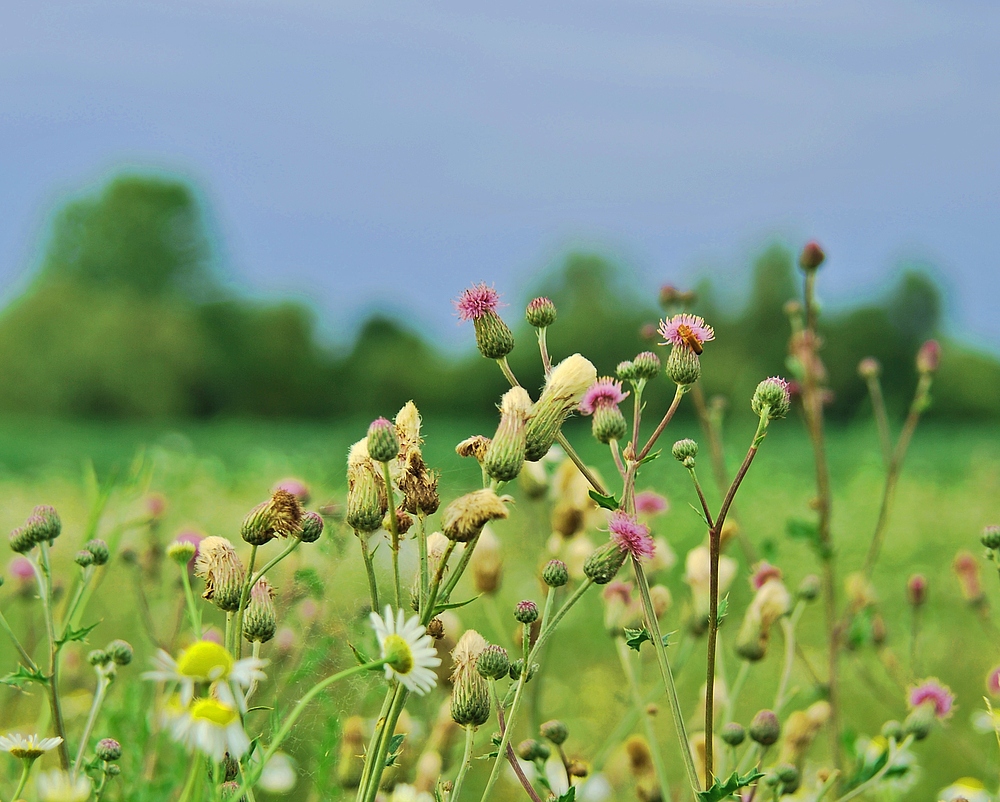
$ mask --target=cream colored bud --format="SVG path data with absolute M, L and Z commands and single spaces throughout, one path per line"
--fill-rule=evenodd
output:
M 531 417 L 527 424 L 526 441 L 526 460 L 537 461 L 548 452 L 568 415 L 576 408 L 586 391 L 597 379 L 597 371 L 593 364 L 579 354 L 573 354 L 554 367 L 548 377 L 540 397 L 533 408 Z
M 215 535 L 204 539 L 200 542 L 195 563 L 195 574 L 205 580 L 204 598 L 213 602 L 219 609 L 229 612 L 238 611 L 245 577 L 245 570 L 233 546 L 227 539 Z
M 348 457 L 348 488 L 346 522 L 359 532 L 374 532 L 381 528 L 383 520 L 388 509 L 388 499 L 383 477 L 368 453 L 367 437 L 351 446 Z
M 461 496 L 446 507 L 442 516 L 442 529 L 445 536 L 454 541 L 465 543 L 475 538 L 488 521 L 507 518 L 508 514 L 506 503 L 510 497 L 499 497 L 492 489 L 486 488 Z
M 500 481 L 510 481 L 517 477 L 525 460 L 526 436 L 526 426 L 532 407 L 531 398 L 522 387 L 516 386 L 507 391 L 502 398 L 500 407 L 501 419 L 497 430 L 484 455 L 483 466 L 490 477 Z
M 400 442 L 400 453 L 403 457 L 413 450 L 419 455 L 422 442 L 420 434 L 421 428 L 421 416 L 414 402 L 410 400 L 399 411 L 394 420 L 397 436 Z

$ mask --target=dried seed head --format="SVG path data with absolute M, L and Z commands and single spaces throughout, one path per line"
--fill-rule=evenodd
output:
M 244 568 L 233 546 L 227 539 L 216 536 L 206 537 L 199 545 L 198 554 L 195 564 L 195 574 L 205 580 L 204 598 L 213 602 L 219 609 L 229 612 L 238 611 L 245 574 Z
M 486 488 L 461 496 L 446 507 L 442 516 L 442 532 L 452 541 L 467 543 L 477 536 L 488 521 L 507 518 L 508 514 L 506 503 L 510 497 L 499 497 L 492 489 Z
M 438 475 L 428 469 L 418 450 L 409 450 L 406 455 L 405 461 L 401 468 L 397 484 L 404 497 L 403 507 L 409 513 L 430 515 L 437 511 L 440 504 L 440 497 L 437 490 L 438 482 Z

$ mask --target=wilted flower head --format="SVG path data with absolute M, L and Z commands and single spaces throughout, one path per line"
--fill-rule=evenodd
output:
M 346 522 L 357 531 L 367 533 L 377 531 L 381 526 L 388 507 L 388 499 L 383 477 L 368 452 L 367 437 L 355 443 L 349 451 L 347 468 L 348 486 Z
M 708 341 L 714 340 L 714 329 L 710 326 L 699 316 L 686 313 L 682 313 L 660 321 L 658 331 L 664 340 L 660 345 L 670 345 L 686 348 L 700 354 L 702 349 L 702 344 Z
M 669 504 L 667 498 L 651 490 L 644 490 L 639 492 L 635 496 L 634 501 L 636 512 L 640 514 L 654 515 L 664 513 L 669 509 Z
M 609 523 L 609 530 L 611 537 L 619 546 L 635 558 L 649 558 L 653 556 L 655 548 L 648 526 L 637 521 L 633 516 L 618 510 L 613 514 Z
M 951 714 L 955 697 L 949 688 L 940 683 L 938 679 L 932 677 L 923 680 L 909 689 L 908 698 L 908 703 L 911 709 L 919 708 L 924 705 L 931 707 L 937 719 L 945 719 Z
M 220 609 L 229 612 L 238 610 L 245 574 L 244 568 L 233 546 L 227 539 L 212 535 L 200 543 L 195 563 L 195 574 L 205 580 L 205 588 L 203 598 L 210 600 Z
M 481 459 L 481 463 L 489 476 L 499 481 L 512 481 L 520 472 L 525 460 L 526 442 L 526 426 L 532 410 L 532 401 L 527 392 L 520 386 L 514 386 L 503 395 L 500 406 L 501 420 L 494 436 L 485 449 Z
M 489 521 L 506 518 L 508 514 L 506 503 L 511 497 L 500 497 L 491 489 L 485 488 L 460 497 L 447 506 L 442 515 L 442 530 L 446 537 L 457 542 L 465 543 L 475 538 Z
M 600 408 L 611 408 L 615 407 L 628 397 L 629 393 L 623 391 L 621 382 L 608 377 L 602 377 L 588 388 L 579 405 L 580 411 L 585 415 L 590 415 Z

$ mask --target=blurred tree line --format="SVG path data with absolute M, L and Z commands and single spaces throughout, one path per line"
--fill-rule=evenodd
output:
M 344 354 L 321 344 L 312 312 L 300 303 L 252 301 L 226 290 L 212 268 L 210 243 L 196 198 L 186 184 L 163 178 L 127 174 L 111 181 L 99 192 L 72 200 L 55 217 L 40 268 L 25 293 L 0 314 L 0 410 L 48 415 L 118 417 L 376 415 L 415 398 L 423 411 L 480 415 L 494 404 L 506 385 L 497 368 L 471 350 L 464 358 L 451 358 L 389 316 L 372 316 Z M 871 355 L 883 362 L 887 403 L 902 409 L 913 389 L 913 357 L 921 342 L 939 331 L 941 308 L 940 292 L 925 275 L 911 272 L 883 300 L 824 316 L 825 358 L 835 394 L 831 414 L 848 419 L 865 403 L 865 389 L 855 370 L 859 358 Z M 530 289 L 554 299 L 560 316 L 549 332 L 549 346 L 555 360 L 577 350 L 592 358 L 601 373 L 611 373 L 618 361 L 654 346 L 647 326 L 661 316 L 654 300 L 641 294 L 624 273 L 594 254 L 570 254 L 561 269 Z M 748 299 L 741 310 L 728 309 L 716 299 L 710 281 L 701 282 L 694 308 L 716 327 L 717 337 L 703 362 L 705 391 L 747 399 L 759 378 L 784 372 L 788 326 L 782 306 L 800 291 L 791 253 L 774 246 L 756 258 Z M 1000 364 L 992 357 L 946 340 L 934 413 L 983 419 L 1000 417 Z M 528 386 L 539 386 L 542 378 L 533 334 L 514 303 L 505 315 L 518 337 L 510 365 Z M 665 404 L 670 391 L 665 380 L 656 392 Z

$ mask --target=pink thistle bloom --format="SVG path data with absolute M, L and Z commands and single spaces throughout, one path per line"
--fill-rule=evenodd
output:
M 655 552 L 655 545 L 650 533 L 649 527 L 637 521 L 634 517 L 619 510 L 612 515 L 609 525 L 609 533 L 618 546 L 636 558 L 651 558 Z
M 699 316 L 682 313 L 665 320 L 661 320 L 658 331 L 664 339 L 663 345 L 671 345 L 685 347 L 699 352 L 700 345 L 705 342 L 713 340 L 715 336 L 713 328 L 705 323 L 704 319 Z M 691 340 L 696 342 L 699 348 L 692 347 Z
M 607 584 L 602 593 L 602 597 L 607 601 L 618 600 L 627 605 L 631 603 L 632 599 L 632 587 L 631 583 L 619 580 L 615 580 Z
M 645 490 L 636 494 L 634 499 L 636 512 L 642 514 L 654 515 L 666 512 L 669 508 L 669 504 L 667 498 L 651 490 Z
M 24 557 L 19 556 L 11 560 L 8 567 L 11 575 L 18 581 L 25 581 L 34 578 L 34 570 L 30 561 Z
M 782 576 L 781 570 L 765 561 L 761 561 L 757 566 L 754 573 L 751 578 L 751 583 L 754 589 L 759 590 L 768 580 L 775 579 L 781 580 Z
M 597 409 L 606 408 L 617 408 L 618 404 L 628 397 L 629 393 L 622 391 L 622 383 L 609 377 L 602 377 L 589 388 L 584 395 L 579 405 L 580 411 L 585 415 L 592 415 Z
M 944 719 L 951 714 L 955 697 L 949 688 L 943 685 L 935 678 L 927 678 L 917 685 L 911 687 L 909 691 L 909 706 L 914 709 L 926 704 L 933 705 L 935 715 L 939 719 Z
M 495 314 L 500 302 L 499 292 L 482 282 L 465 290 L 453 303 L 461 321 L 477 320 L 489 314 Z
M 987 687 L 990 694 L 994 696 L 1000 696 L 1000 666 L 996 666 L 988 675 L 987 680 Z
M 303 504 L 307 504 L 310 499 L 310 492 L 309 488 L 302 480 L 292 477 L 288 477 L 279 481 L 272 489 L 272 494 L 279 489 L 284 490 L 294 496 Z

